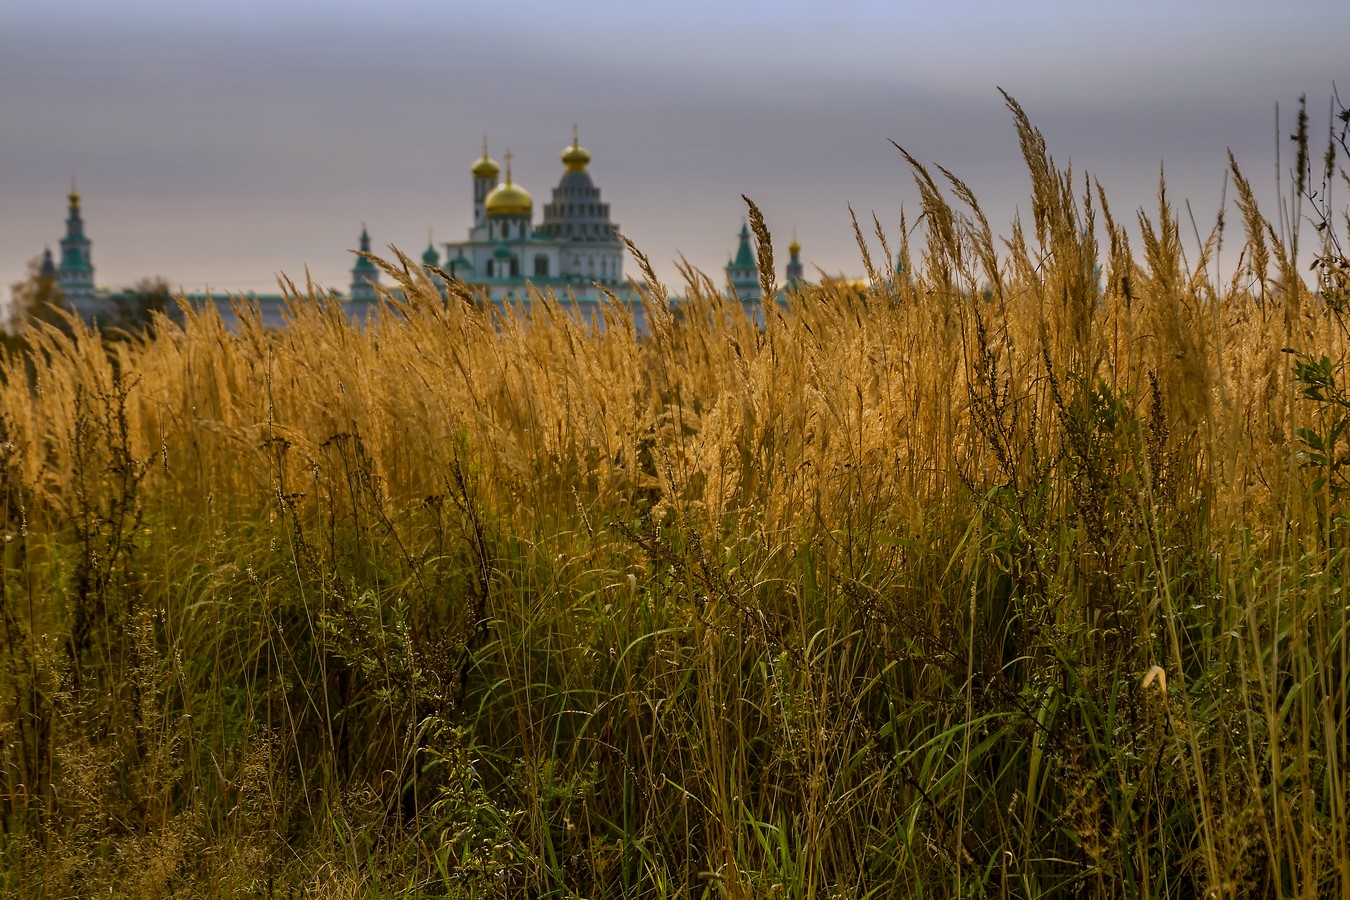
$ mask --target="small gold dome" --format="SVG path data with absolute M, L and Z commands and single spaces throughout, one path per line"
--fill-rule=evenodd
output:
M 482 155 L 475 163 L 472 169 L 472 173 L 475 178 L 496 178 L 500 172 L 500 168 L 497 162 L 488 155 L 487 139 L 484 135 Z
M 574 140 L 571 146 L 565 148 L 561 156 L 561 160 L 564 164 L 568 172 L 577 172 L 584 171 L 591 159 L 591 155 L 586 149 L 581 147 L 574 135 Z
M 794 235 L 794 237 L 788 246 L 789 254 L 795 257 L 800 253 L 801 246 Z
M 529 193 L 519 186 L 511 182 L 508 175 L 508 180 L 494 188 L 488 195 L 485 201 L 486 212 L 490 216 L 497 216 L 532 215 L 532 199 Z
M 573 131 L 573 143 L 562 152 L 561 159 L 568 172 L 575 172 L 584 171 L 591 159 L 590 153 L 579 145 L 577 128 L 574 124 Z
M 575 144 L 570 147 L 566 148 L 561 158 L 568 171 L 584 171 L 592 157 L 586 149 Z
M 481 158 L 476 161 L 472 169 L 472 173 L 475 178 L 496 178 L 500 172 L 500 168 L 497 162 L 489 157 L 485 152 Z

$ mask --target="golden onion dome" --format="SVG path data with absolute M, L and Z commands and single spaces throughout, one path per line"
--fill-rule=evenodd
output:
M 532 199 L 529 193 L 512 182 L 511 167 L 512 155 L 508 147 L 505 156 L 507 164 L 505 181 L 494 188 L 485 199 L 485 208 L 488 216 L 530 216 L 532 212 Z
M 488 216 L 499 216 L 532 215 L 532 199 L 529 193 L 519 186 L 510 181 L 508 175 L 508 180 L 500 184 L 489 193 L 485 201 L 485 208 Z
M 586 149 L 575 144 L 565 149 L 561 158 L 568 171 L 584 171 L 592 157 Z
M 789 254 L 795 257 L 800 253 L 801 247 L 794 234 L 792 241 L 788 245 Z
M 472 173 L 475 178 L 496 178 L 500 172 L 500 168 L 497 162 L 489 157 L 485 152 L 481 158 L 476 161 L 472 169 Z
M 500 168 L 497 162 L 488 155 L 487 139 L 485 135 L 483 142 L 483 150 L 482 155 L 475 163 L 472 169 L 472 173 L 475 178 L 496 178 L 500 172 Z
M 569 172 L 575 172 L 584 171 L 591 159 L 590 153 L 579 145 L 576 126 L 574 126 L 573 142 L 569 147 L 565 148 L 561 156 L 561 160 Z

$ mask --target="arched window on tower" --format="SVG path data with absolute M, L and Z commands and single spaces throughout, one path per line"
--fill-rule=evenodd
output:
M 543 254 L 535 255 L 534 264 L 534 277 L 545 278 L 549 277 L 549 258 Z
M 491 278 L 495 276 L 495 260 L 488 260 L 487 265 L 487 277 Z
M 517 258 L 513 256 L 510 260 L 510 274 L 512 278 L 519 278 L 519 262 Z

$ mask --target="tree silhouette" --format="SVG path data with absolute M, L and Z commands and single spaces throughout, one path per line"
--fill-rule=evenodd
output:
M 66 308 L 65 296 L 58 281 L 56 272 L 48 254 L 43 257 L 35 257 L 29 262 L 27 277 L 11 285 L 11 301 L 2 326 L 9 335 L 20 335 L 30 321 L 41 321 L 57 324 L 61 321 L 60 311 Z

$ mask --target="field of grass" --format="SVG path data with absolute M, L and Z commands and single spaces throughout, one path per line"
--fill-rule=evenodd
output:
M 1162 197 L 1135 248 L 1099 190 L 1056 168 L 1039 134 L 1010 102 L 1033 188 L 1028 221 L 999 241 L 959 179 L 912 162 L 923 203 L 912 260 L 908 225 L 869 238 L 878 261 L 868 288 L 826 284 L 798 293 L 760 329 L 696 275 L 673 316 L 654 283 L 643 337 L 616 305 L 598 329 L 541 298 L 530 320 L 495 317 L 456 292 L 446 304 L 417 270 L 392 267 L 408 297 L 359 330 L 334 307 L 297 295 L 292 327 L 271 333 L 247 317 L 236 334 L 207 313 L 126 342 L 46 328 L 0 371 L 0 891 L 15 897 L 1350 897 L 1350 559 L 1350 382 L 1342 221 L 1303 230 L 1323 264 L 1303 281 L 1297 221 L 1327 208 L 1327 189 L 1267 221 L 1235 162 L 1230 173 L 1241 218 L 1199 236 L 1204 255 L 1186 259 L 1178 214 Z M 1303 141 L 1292 192 L 1310 195 L 1324 174 Z M 1334 158 L 1326 180 L 1350 187 Z

